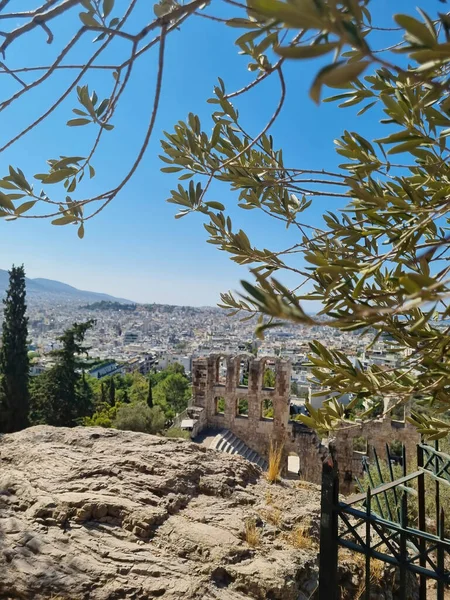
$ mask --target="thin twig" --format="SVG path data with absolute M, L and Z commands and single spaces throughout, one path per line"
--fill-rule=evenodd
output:
M 44 7 L 41 7 L 34 12 L 30 21 L 10 32 L 0 47 L 0 53 L 4 56 L 7 48 L 14 40 L 38 26 L 41 26 L 51 19 L 61 15 L 78 4 L 80 0 L 64 0 L 63 2 L 55 7 L 51 8 L 44 12 L 38 12 Z M 55 0 L 50 0 L 51 5 L 55 3 Z M 46 3 L 45 7 L 50 3 Z
M 134 162 L 133 166 L 117 188 L 113 192 L 103 205 L 99 207 L 96 211 L 89 216 L 86 220 L 92 218 L 102 210 L 116 196 L 132 177 L 139 165 L 146 151 L 152 135 L 158 112 L 162 86 L 164 67 L 164 59 L 166 32 L 166 26 L 163 24 L 160 39 L 160 46 L 158 62 L 158 69 L 155 93 L 151 117 L 145 138 L 138 155 Z

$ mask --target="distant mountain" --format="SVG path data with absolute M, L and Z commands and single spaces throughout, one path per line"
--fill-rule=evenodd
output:
M 57 302 L 87 302 L 108 301 L 131 304 L 130 300 L 115 297 L 107 294 L 89 291 L 80 290 L 72 286 L 58 281 L 42 278 L 26 278 L 27 297 L 31 300 L 49 300 Z M 8 287 L 9 281 L 9 276 L 6 270 L 0 269 L 0 297 L 4 295 Z

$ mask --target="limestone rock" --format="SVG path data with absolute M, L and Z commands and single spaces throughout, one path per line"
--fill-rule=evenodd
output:
M 291 544 L 290 533 L 301 523 L 310 529 L 312 538 L 317 538 L 319 489 L 311 484 L 302 487 L 290 482 L 270 487 L 257 467 L 241 458 L 222 454 L 183 440 L 169 439 L 136 433 L 96 428 L 56 428 L 40 426 L 0 438 L 0 598 L 42 599 L 59 598 L 70 600 L 166 599 L 239 600 L 246 599 L 296 600 L 310 597 L 317 583 L 317 548 L 314 539 L 309 549 L 298 549 Z M 246 541 L 245 523 L 249 518 L 256 522 L 260 541 L 252 548 Z

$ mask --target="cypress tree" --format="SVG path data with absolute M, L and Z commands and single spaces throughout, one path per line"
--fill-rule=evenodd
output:
M 114 406 L 115 404 L 115 384 L 114 377 L 111 377 L 109 389 L 109 402 L 111 406 Z
M 148 391 L 147 404 L 149 408 L 153 408 L 153 401 L 152 386 L 152 382 L 150 376 L 149 378 L 149 384 Z
M 29 377 L 29 364 L 27 343 L 28 333 L 28 320 L 26 316 L 26 293 L 25 274 L 23 265 L 19 267 L 13 266 L 9 274 L 9 287 L 6 297 L 3 301 L 4 305 L 4 319 L 2 335 L 2 346 L 0 350 L 0 370 L 1 374 L 0 395 L 0 431 L 5 432 L 12 432 L 21 430 L 28 426 L 29 399 L 28 385 Z
M 101 399 L 100 399 L 102 404 L 106 403 L 106 391 L 104 382 L 102 380 L 101 385 Z

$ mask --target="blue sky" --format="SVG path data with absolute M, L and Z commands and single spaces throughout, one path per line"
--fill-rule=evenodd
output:
M 171 131 L 177 120 L 186 118 L 191 110 L 206 121 L 212 107 L 206 103 L 219 76 L 223 78 L 228 91 L 238 89 L 253 78 L 246 68 L 247 60 L 239 56 L 234 41 L 241 31 L 202 18 L 193 18 L 168 37 L 161 106 L 152 141 L 138 172 L 113 203 L 87 225 L 85 239 L 79 240 L 74 227 L 54 227 L 46 220 L 0 221 L 0 268 L 7 268 L 13 263 L 24 263 L 28 276 L 57 279 L 80 288 L 104 292 L 142 302 L 160 302 L 176 304 L 213 305 L 218 301 L 220 292 L 239 289 L 239 280 L 247 276 L 246 268 L 237 266 L 226 255 L 207 243 L 201 215 L 193 215 L 175 221 L 176 207 L 165 201 L 171 188 L 177 185 L 177 177 L 160 173 L 160 140 L 163 130 Z M 272 131 L 278 146 L 284 147 L 285 164 L 302 168 L 333 168 L 339 161 L 334 152 L 333 141 L 345 128 L 355 129 L 371 137 L 378 135 L 376 120 L 370 115 L 355 122 L 354 112 L 340 110 L 333 104 L 314 105 L 308 97 L 309 84 L 320 62 L 292 62 L 286 69 L 288 96 L 284 112 Z M 124 99 L 114 119 L 115 129 L 107 135 L 106 142 L 94 160 L 97 177 L 83 185 L 83 198 L 113 186 L 132 163 L 134 155 L 142 138 L 152 100 L 157 50 L 153 49 L 136 66 Z M 73 94 L 50 118 L 1 155 L 0 175 L 6 174 L 8 165 L 19 166 L 29 176 L 45 170 L 45 159 L 70 154 L 86 155 L 95 132 L 93 127 L 65 128 L 65 122 L 73 116 L 71 109 L 77 105 Z M 2 144 L 49 106 L 51 99 L 69 83 L 74 73 L 58 73 L 50 83 L 28 94 L 22 102 L 0 114 Z M 273 248 L 287 246 L 293 235 L 255 212 L 236 209 L 235 199 L 224 186 L 216 186 L 209 198 L 224 202 L 236 225 L 245 229 L 252 241 Z M 255 93 L 244 96 L 237 105 L 248 130 L 255 134 L 259 132 L 276 106 L 278 89 L 274 80 L 262 83 Z M 6 61 L 9 66 L 46 64 L 55 51 L 45 43 L 44 32 L 36 31 L 26 44 L 16 43 L 7 50 Z M 82 81 L 104 98 L 111 84 L 112 75 L 93 72 Z M 342 207 L 342 201 L 331 199 L 318 201 L 306 214 L 310 223 L 318 224 L 324 211 Z M 55 35 L 54 48 L 58 48 L 72 30 L 78 11 L 73 11 L 58 22 L 62 25 Z M 142 2 L 128 29 L 134 32 L 152 18 L 152 2 Z M 388 0 L 377 0 L 371 3 L 386 25 L 390 23 L 393 3 Z M 125 55 L 126 42 L 120 42 L 107 57 L 113 63 Z M 83 62 L 93 45 L 83 44 L 72 56 L 73 62 Z M 395 0 L 395 11 L 412 13 L 415 4 L 407 0 Z M 16 87 L 2 75 L 2 98 Z M 437 0 L 426 3 L 431 13 L 440 7 Z M 21 2 L 21 10 L 37 5 L 29 0 Z M 380 45 L 391 39 L 380 35 Z M 124 6 L 124 0 L 115 0 L 118 7 Z

